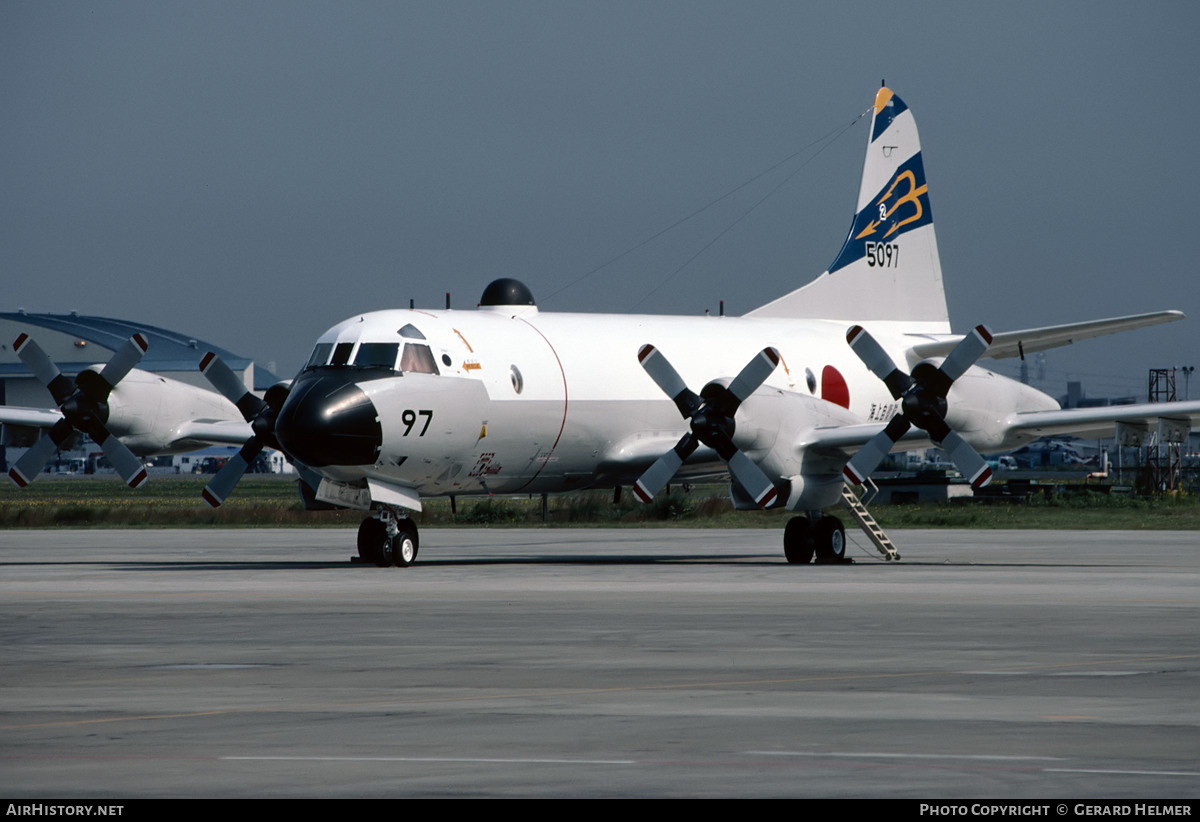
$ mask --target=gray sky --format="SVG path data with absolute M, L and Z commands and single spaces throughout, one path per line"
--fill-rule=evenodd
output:
M 543 310 L 701 313 L 724 299 L 729 313 L 741 313 L 802 284 L 830 264 L 850 226 L 866 137 L 865 120 L 663 238 L 571 286 L 572 282 L 803 147 L 845 126 L 869 105 L 882 77 L 913 110 L 920 128 L 951 313 L 957 331 L 981 321 L 1003 330 L 1168 308 L 1188 311 L 1189 321 L 1048 352 L 1051 377 L 1084 379 L 1090 394 L 1145 390 L 1145 369 L 1200 363 L 1200 243 L 1177 207 L 1192 204 L 1200 187 L 1199 112 L 1193 87 L 1200 69 L 1200 3 L 890 2 L 299 2 L 55 2 L 8 0 L 0 5 L 0 305 L 34 311 L 69 311 L 141 319 L 202 336 L 292 374 L 322 330 L 357 311 L 417 305 L 472 307 L 491 278 L 513 275 L 530 285 Z M 798 173 L 685 268 L 679 268 L 799 167 Z

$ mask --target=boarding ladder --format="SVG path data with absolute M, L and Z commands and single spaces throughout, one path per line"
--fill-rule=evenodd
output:
M 842 488 L 841 503 L 850 513 L 853 518 L 867 537 L 877 549 L 885 560 L 897 560 L 901 558 L 893 543 L 869 512 L 866 507 L 848 483 L 844 483 Z

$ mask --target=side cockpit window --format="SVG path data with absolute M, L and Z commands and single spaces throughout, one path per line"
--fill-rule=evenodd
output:
M 305 367 L 305 370 L 325 365 L 328 361 L 333 349 L 333 343 L 318 343 Z
M 425 373 L 437 375 L 439 371 L 429 346 L 424 344 L 405 343 L 401 360 L 400 371 L 408 373 Z

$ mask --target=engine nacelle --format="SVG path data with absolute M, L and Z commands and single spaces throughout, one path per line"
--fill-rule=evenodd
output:
M 209 442 L 182 438 L 181 427 L 192 420 L 243 422 L 234 407 L 213 391 L 134 368 L 113 390 L 108 399 L 108 427 L 130 450 L 139 455 L 181 453 L 205 447 Z

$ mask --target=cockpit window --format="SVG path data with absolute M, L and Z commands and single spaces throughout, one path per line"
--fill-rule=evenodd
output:
M 379 366 L 394 369 L 396 365 L 396 360 L 399 349 L 399 343 L 370 343 L 364 342 L 359 345 L 353 364 L 357 366 Z
M 402 337 L 410 339 L 414 339 L 425 340 L 426 338 L 416 327 L 411 324 L 407 324 L 399 329 L 398 333 Z
M 432 374 L 436 375 L 440 373 L 429 345 L 424 343 L 404 343 L 401 354 L 401 343 L 363 342 L 356 344 L 352 342 L 318 343 L 305 366 L 305 370 L 327 366 L 351 366 L 366 368 L 384 368 L 395 371 Z M 397 365 L 397 356 L 401 359 Z
M 436 375 L 440 373 L 429 346 L 423 344 L 405 343 L 399 369 L 404 372 L 427 373 Z
M 319 343 L 316 346 L 310 358 L 305 367 L 307 369 L 325 365 L 328 360 L 333 348 L 333 343 Z
M 335 366 L 348 364 L 354 343 L 347 342 L 345 343 L 338 343 L 335 348 L 330 364 Z

